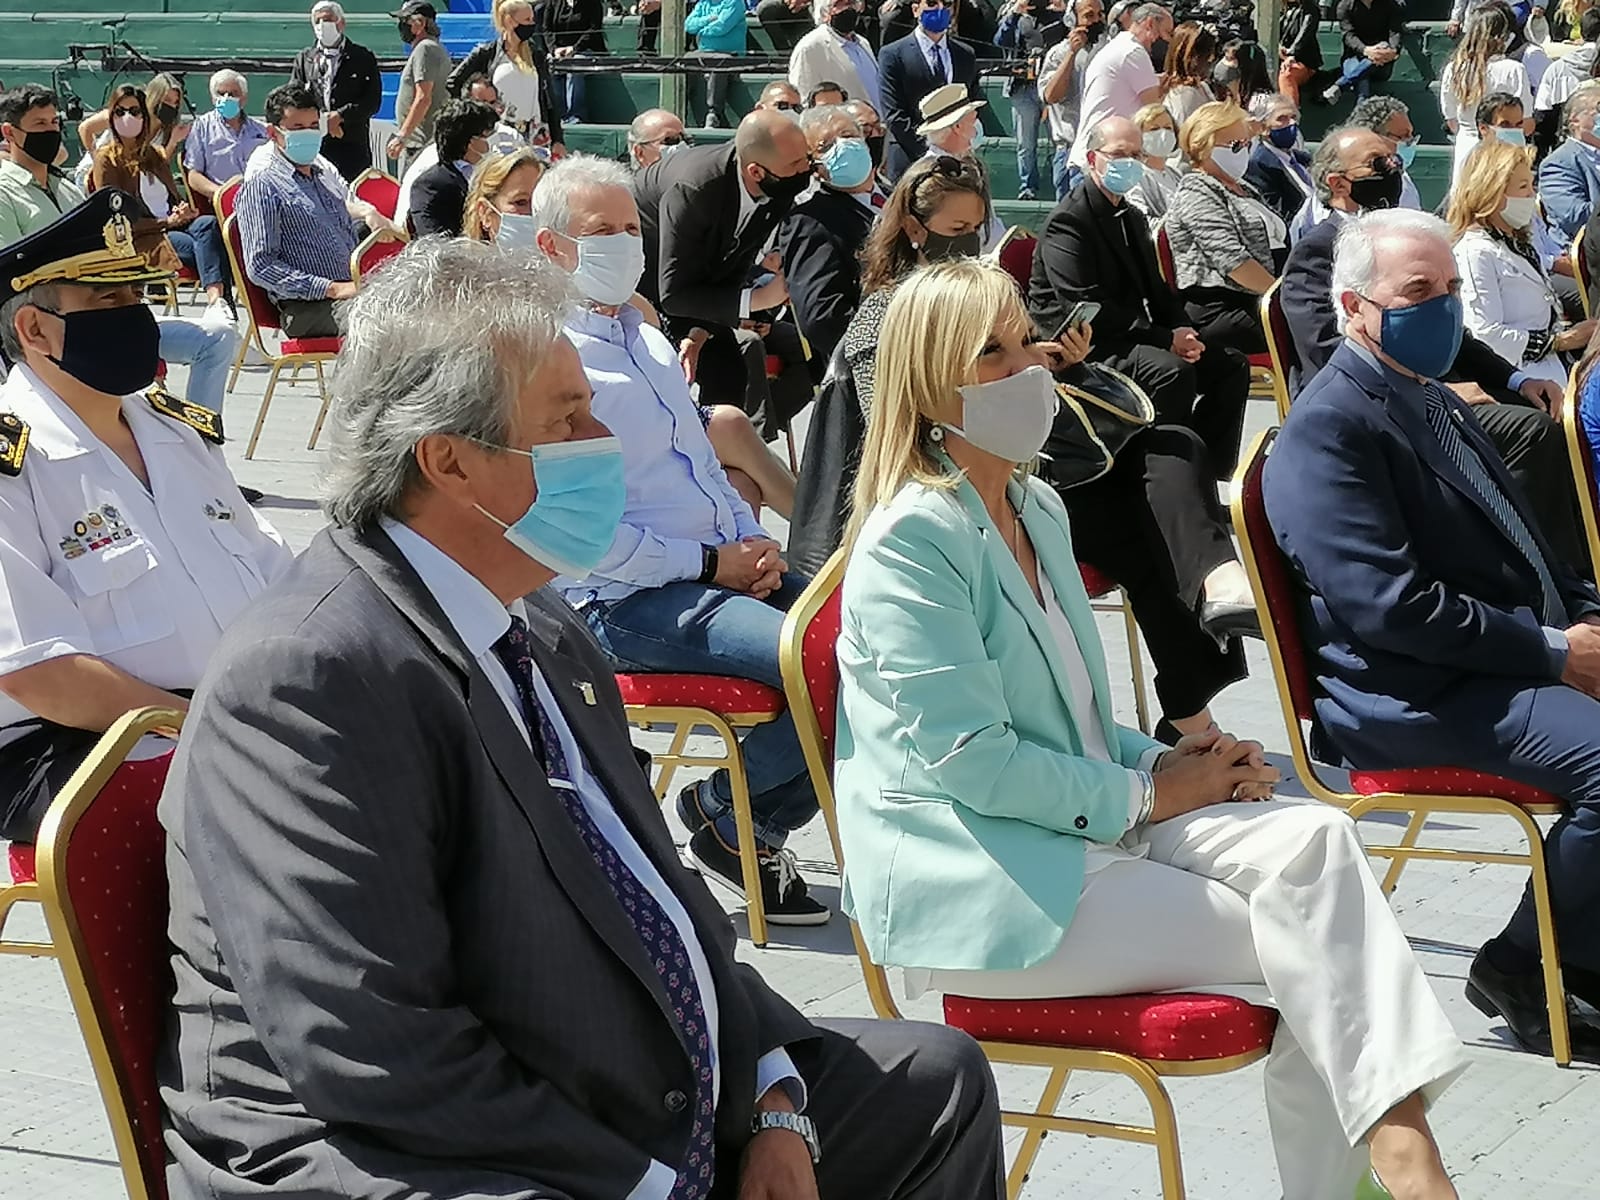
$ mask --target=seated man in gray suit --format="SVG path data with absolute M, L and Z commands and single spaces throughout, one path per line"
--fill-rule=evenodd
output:
M 581 621 L 544 587 L 558 572 L 583 575 L 608 547 L 625 501 L 617 443 L 593 417 L 582 365 L 560 328 L 573 297 L 556 269 L 487 244 L 424 239 L 393 260 L 352 303 L 335 389 L 326 510 L 334 523 L 223 639 L 198 690 L 161 807 L 167 833 L 177 1018 L 163 1071 L 172 1200 L 354 1197 L 525 1200 L 700 1200 L 736 1196 L 777 1200 L 1000 1200 L 1003 1166 L 993 1082 L 977 1044 L 944 1026 L 805 1019 L 735 958 L 732 925 L 700 881 L 682 867 L 636 756 L 610 669 Z

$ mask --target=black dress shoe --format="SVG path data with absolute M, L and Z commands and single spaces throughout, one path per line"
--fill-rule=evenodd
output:
M 1465 989 L 1466 999 L 1484 1015 L 1503 1019 L 1517 1042 L 1526 1050 L 1544 1056 L 1552 1056 L 1552 1043 L 1542 972 L 1537 970 L 1519 974 L 1508 974 L 1493 967 L 1481 950 L 1472 963 Z M 1600 1028 L 1568 998 L 1566 1004 L 1574 1057 L 1591 1062 L 1600 1061 Z
M 1216 640 L 1220 648 L 1225 649 L 1228 641 L 1234 637 L 1247 636 L 1261 638 L 1262 634 L 1256 607 L 1252 604 L 1226 603 L 1206 601 L 1201 604 L 1199 611 L 1199 622 L 1203 630 Z

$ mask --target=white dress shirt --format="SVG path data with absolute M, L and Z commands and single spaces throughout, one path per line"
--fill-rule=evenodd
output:
M 714 1097 L 720 1097 L 718 1054 L 719 1010 L 713 974 L 688 912 L 617 814 L 603 786 L 590 771 L 582 748 L 566 722 L 549 683 L 534 666 L 531 683 L 559 741 L 573 778 L 570 784 L 554 778 L 548 781 L 552 788 L 571 788 L 602 835 L 674 925 L 686 949 L 704 1010 L 712 1064 Z M 493 647 L 510 628 L 512 614 L 523 620 L 527 613 L 521 601 L 503 606 L 485 586 L 456 561 L 406 525 L 385 517 L 380 524 L 438 604 L 470 655 L 487 676 L 531 750 L 532 742 L 516 687 Z M 786 1050 L 780 1048 L 764 1054 L 757 1064 L 756 1098 L 782 1083 L 798 1110 L 805 1108 L 805 1086 Z M 656 1160 L 624 1200 L 666 1200 L 676 1182 L 676 1168 Z
M 953 67 L 947 44 L 947 34 L 935 39 L 924 30 L 919 22 L 914 28 L 913 35 L 925 60 L 936 81 L 936 86 L 956 82 L 952 77 Z

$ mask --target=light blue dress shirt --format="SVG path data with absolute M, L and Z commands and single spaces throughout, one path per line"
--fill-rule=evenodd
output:
M 712 447 L 671 343 L 631 305 L 624 305 L 614 318 L 586 308 L 575 310 L 564 330 L 578 351 L 593 394 L 592 413 L 621 440 L 627 493 L 624 515 L 609 551 L 585 580 L 557 579 L 557 585 L 570 603 L 619 601 L 640 590 L 698 578 L 702 568 L 702 546 L 726 544 L 765 534 L 745 500 L 733 489 Z
M 270 139 L 266 126 L 258 119 L 248 116 L 243 117 L 240 129 L 236 133 L 214 109 L 198 117 L 184 145 L 184 165 L 219 185 L 236 176 L 242 176 L 251 153 Z
M 458 562 L 406 525 L 384 517 L 381 526 L 417 574 L 478 666 L 488 677 L 525 740 L 532 746 L 515 685 L 492 647 L 510 628 L 511 613 L 526 618 L 521 600 L 508 608 Z M 533 687 L 560 741 L 574 779 L 570 785 L 603 836 L 670 919 L 686 947 L 705 1013 L 712 1063 L 714 1096 L 720 1096 L 718 1053 L 719 1011 L 713 974 L 687 911 L 617 814 L 601 783 L 590 772 L 582 749 L 567 723 L 546 679 L 534 668 Z M 805 1108 L 805 1086 L 787 1052 L 780 1048 L 766 1053 L 757 1063 L 756 1097 L 782 1083 L 798 1110 Z M 676 1179 L 677 1168 L 655 1161 L 625 1200 L 667 1200 Z M 551 787 L 568 786 L 561 780 L 549 780 Z

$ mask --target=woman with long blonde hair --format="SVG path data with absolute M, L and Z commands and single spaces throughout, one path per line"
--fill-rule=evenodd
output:
M 495 0 L 491 17 L 498 37 L 478 45 L 457 65 L 445 83 L 451 97 L 465 97 L 472 82 L 479 75 L 489 81 L 498 92 L 504 122 L 517 130 L 530 143 L 547 127 L 553 155 L 560 157 L 565 151 L 561 125 L 562 108 L 553 101 L 548 60 L 538 41 L 539 33 L 532 4 L 525 0 Z
M 1525 115 L 1535 110 L 1529 74 L 1523 64 L 1506 55 L 1515 27 L 1506 10 L 1496 5 L 1475 9 L 1468 17 L 1462 39 L 1440 77 L 1439 105 L 1446 124 L 1454 136 L 1452 187 L 1459 177 L 1465 161 L 1479 142 L 1475 110 L 1484 97 L 1496 93 L 1507 93 L 1520 98 Z M 1531 119 L 1525 124 L 1525 135 L 1533 132 Z
M 1593 319 L 1567 326 L 1557 295 L 1528 230 L 1538 215 L 1530 148 L 1495 141 L 1482 141 L 1471 153 L 1451 194 L 1446 216 L 1455 237 L 1454 254 L 1461 281 L 1465 327 L 1513 366 L 1516 371 L 1565 385 L 1569 367 L 1562 356 L 1583 350 L 1596 325 Z
M 1050 436 L 1056 391 L 1017 291 L 995 266 L 959 259 L 919 270 L 898 288 L 883 322 L 875 405 L 858 478 L 839 629 L 840 715 L 835 782 L 847 909 L 875 962 L 905 968 L 907 988 L 1010 1001 L 1178 990 L 1242 994 L 1282 1012 L 1264 1081 L 1283 1193 L 1298 1200 L 1349 1200 L 1364 1176 L 1365 1195 L 1455 1200 L 1424 1111 L 1466 1065 L 1463 1052 L 1374 877 L 1352 820 L 1331 805 L 1269 798 L 1277 775 L 1258 746 L 1212 729 L 1168 747 L 1114 722 L 1105 663 L 1061 500 L 1027 470 Z
M 531 214 L 531 197 L 546 168 L 544 162 L 530 149 L 523 148 L 508 153 L 490 152 L 474 169 L 465 203 L 462 235 L 470 240 L 491 241 L 532 249 L 535 242 Z

